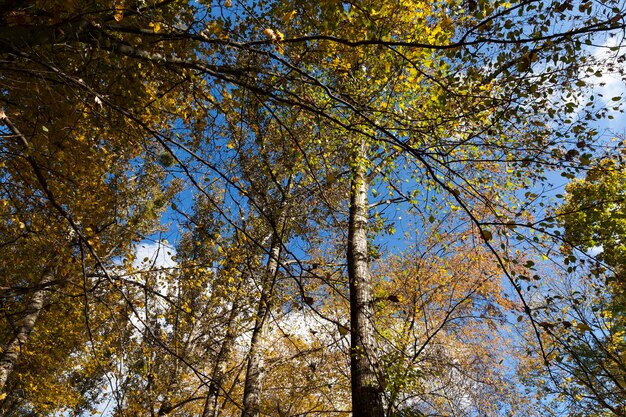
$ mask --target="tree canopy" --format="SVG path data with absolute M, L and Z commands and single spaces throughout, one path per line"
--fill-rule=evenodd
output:
M 625 248 L 623 143 L 604 127 L 621 109 L 623 88 L 608 96 L 599 88 L 606 76 L 624 82 L 623 55 L 626 5 L 622 0 L 423 1 L 139 0 L 7 1 L 0 1 L 0 197 L 1 296 L 0 412 L 9 416 L 51 415 L 242 416 L 352 415 L 359 417 L 454 415 L 474 416 L 623 415 L 626 406 L 624 357 Z

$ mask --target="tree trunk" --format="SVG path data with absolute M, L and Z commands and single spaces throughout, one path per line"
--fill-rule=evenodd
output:
M 17 323 L 14 336 L 6 345 L 4 350 L 0 358 L 0 393 L 3 392 L 7 381 L 19 357 L 20 353 L 27 341 L 29 336 L 33 330 L 44 303 L 46 296 L 46 286 L 53 281 L 54 275 L 52 271 L 46 270 L 43 274 L 34 293 L 29 301 L 25 311 L 25 314 Z
M 236 335 L 235 320 L 239 311 L 239 303 L 235 300 L 232 306 L 228 320 L 226 333 L 216 360 L 213 370 L 202 417 L 217 417 L 219 413 L 219 405 L 218 400 L 219 396 L 219 392 L 222 386 L 229 356 L 235 341 Z
M 354 417 L 384 417 L 384 411 L 382 397 L 382 388 L 376 373 L 378 365 L 374 324 L 373 298 L 368 257 L 368 240 L 367 233 L 368 211 L 368 180 L 366 176 L 366 168 L 363 163 L 366 156 L 365 142 L 362 142 L 357 152 L 355 166 L 352 171 L 349 214 L 347 258 L 350 296 L 351 340 L 350 360 L 351 368 L 352 412 Z
M 280 229 L 283 217 L 281 213 L 279 217 L 278 225 L 272 234 L 272 239 L 269 252 L 269 257 L 265 273 L 263 279 L 260 298 L 251 341 L 244 388 L 242 417 L 258 417 L 260 414 L 262 384 L 264 369 L 263 352 L 267 337 L 267 320 L 271 307 L 271 299 L 279 264 L 279 259 L 281 251 L 281 244 Z

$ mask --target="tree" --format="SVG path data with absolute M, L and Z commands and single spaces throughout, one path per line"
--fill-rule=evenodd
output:
M 481 243 L 481 238 L 459 212 L 446 213 L 446 222 L 436 221 L 413 238 L 414 242 L 404 253 L 393 255 L 380 264 L 374 293 L 377 316 L 377 326 L 381 347 L 386 385 L 385 395 L 389 415 L 542 415 L 537 409 L 533 399 L 527 398 L 519 391 L 521 386 L 509 364 L 519 360 L 514 353 L 515 340 L 511 337 L 512 324 L 510 318 L 521 309 L 521 303 L 513 299 L 490 252 Z M 442 230 L 454 217 L 456 225 L 452 230 Z
M 564 231 L 562 249 L 567 269 L 553 272 L 559 279 L 542 301 L 543 312 L 540 317 L 547 334 L 545 342 L 551 349 L 551 371 L 548 377 L 534 370 L 535 380 L 543 390 L 565 396 L 573 413 L 590 413 L 587 415 L 623 415 L 626 404 L 626 385 L 623 377 L 626 366 L 624 359 L 625 342 L 624 285 L 623 273 L 624 253 L 623 242 L 625 235 L 623 211 L 621 207 L 624 201 L 624 170 L 621 161 L 623 151 L 618 149 L 594 162 L 583 179 L 575 179 L 567 185 L 565 199 L 557 214 Z
M 624 169 L 619 147 L 616 154 L 599 160 L 588 170 L 584 179 L 574 180 L 567 185 L 565 202 L 558 212 L 564 228 L 564 240 L 572 247 L 584 251 L 596 250 L 595 258 L 603 264 L 612 269 L 607 273 L 613 276 L 611 284 L 612 290 L 616 297 L 621 297 L 624 293 L 624 267 L 626 263 L 626 248 L 623 237 L 626 236 L 626 228 L 623 207 L 624 197 Z
M 42 409 L 80 405 L 82 396 L 90 396 L 91 385 L 79 383 L 86 372 L 96 382 L 102 375 L 100 366 L 75 370 L 67 364 L 71 355 L 82 355 L 85 341 L 95 335 L 82 325 L 93 310 L 88 289 L 98 287 L 101 279 L 87 276 L 108 267 L 114 258 L 127 250 L 137 235 L 149 229 L 148 223 L 159 213 L 147 195 L 151 194 L 156 199 L 163 197 L 152 167 L 144 171 L 145 177 L 139 180 L 121 181 L 125 176 L 140 173 L 142 169 L 131 170 L 128 162 L 103 147 L 93 146 L 100 129 L 87 123 L 88 115 L 71 125 L 73 152 L 67 152 L 54 145 L 68 138 L 66 128 L 54 129 L 54 123 L 62 123 L 68 119 L 59 120 L 50 112 L 48 123 L 51 129 L 24 133 L 8 115 L 3 115 L 3 183 L 2 192 L 3 218 L 2 241 L 8 248 L 3 265 L 4 306 L 6 315 L 2 330 L 5 336 L 2 385 L 5 396 L 5 414 L 30 401 L 40 402 Z M 31 346 L 40 346 L 56 338 L 63 341 L 56 351 L 45 350 L 27 362 L 19 356 Z M 27 111 L 40 108 L 23 97 L 21 116 L 28 118 Z M 51 406 L 47 393 L 58 393 L 59 401 Z M 25 393 L 19 382 L 31 384 L 32 388 Z M 40 334 L 32 333 L 39 325 L 48 330 Z M 69 322 L 63 322 L 63 316 L 75 318 Z M 79 382 L 71 387 L 71 379 Z
M 526 166 L 534 164 L 535 168 L 553 163 L 544 148 L 561 146 L 560 141 L 553 142 L 549 130 L 533 128 L 533 123 L 545 127 L 540 120 L 515 120 L 519 134 L 512 136 L 509 121 L 516 113 L 510 109 L 515 100 L 537 100 L 532 106 L 547 102 L 547 91 L 537 91 L 536 80 L 527 75 L 539 51 L 554 50 L 554 45 L 543 44 L 536 52 L 523 47 L 519 66 L 514 56 L 521 51 L 516 46 L 497 58 L 510 62 L 503 62 L 492 71 L 478 72 L 466 66 L 467 62 L 448 64 L 447 59 L 460 57 L 464 51 L 452 53 L 410 48 L 416 44 L 425 45 L 432 39 L 444 43 L 454 38 L 455 27 L 463 28 L 467 17 L 461 12 L 455 16 L 464 24 L 450 23 L 450 9 L 413 4 L 411 8 L 423 11 L 424 22 L 415 23 L 414 15 L 390 4 L 342 8 L 337 5 L 325 4 L 320 7 L 285 13 L 289 21 L 283 32 L 312 26 L 321 34 L 315 39 L 319 49 L 297 51 L 303 61 L 312 61 L 322 74 L 315 77 L 339 98 L 338 119 L 346 110 L 345 124 L 357 131 L 349 149 L 352 170 L 347 260 L 352 302 L 351 314 L 353 361 L 353 411 L 358 415 L 383 415 L 383 390 L 377 365 L 373 316 L 367 228 L 369 183 L 376 174 L 367 170 L 378 165 L 370 157 L 378 149 L 382 160 L 393 158 L 399 149 L 385 148 L 385 140 L 415 158 L 417 176 L 450 195 L 451 200 L 469 214 L 489 245 L 493 235 L 484 225 L 489 224 L 505 226 L 501 218 L 513 218 L 518 214 L 501 204 L 493 204 L 493 188 L 513 189 L 524 185 L 525 180 L 513 181 L 497 175 L 499 165 L 519 174 L 515 161 L 525 161 Z M 364 58 L 370 49 L 389 67 L 366 86 L 362 78 L 377 73 L 377 66 Z M 355 45 L 333 37 L 339 26 L 350 37 L 390 39 Z M 467 60 L 474 65 L 482 59 L 491 62 L 492 56 L 478 52 Z M 465 130 L 459 139 L 449 138 L 459 120 Z M 475 172 L 487 172 L 489 164 L 495 179 L 475 178 Z M 572 68 L 564 58 L 563 79 L 571 78 Z M 383 55 L 371 45 L 387 45 L 392 51 Z M 333 62 L 326 63 L 324 53 L 329 50 L 333 52 Z M 412 80 L 412 95 L 407 84 L 401 83 L 402 77 Z M 450 109 L 461 109 L 461 116 L 450 117 Z M 394 38 L 405 39 L 413 33 L 412 41 L 394 43 Z M 546 79 L 554 75 L 554 70 L 536 75 Z M 382 74 L 396 75 L 393 83 Z M 386 100 L 394 100 L 400 103 L 397 108 Z M 281 47 L 288 56 L 290 44 Z M 443 69 L 437 66 L 438 60 L 446 63 Z M 414 124 L 401 124 L 408 117 Z M 415 90 L 429 92 L 420 97 Z M 314 22 L 325 22 L 318 26 L 309 20 L 312 15 Z M 472 108 L 475 112 L 463 113 L 465 108 Z M 528 143 L 529 147 L 519 147 L 520 143 Z M 512 19 L 503 25 L 510 28 Z M 346 73 L 345 77 L 337 77 L 337 73 Z M 320 109 L 326 96 L 321 96 Z M 516 34 L 510 43 L 516 44 Z M 321 53 L 318 62 L 315 53 Z
M 51 412 L 62 408 L 91 409 L 106 370 L 99 348 L 107 349 L 97 330 L 106 314 L 97 300 L 120 297 L 110 272 L 118 258 L 130 253 L 134 241 L 155 228 L 153 223 L 169 196 L 165 190 L 175 188 L 161 183 L 163 172 L 155 162 L 154 147 L 146 142 L 144 129 L 109 109 L 124 101 L 126 111 L 134 105 L 142 108 L 153 99 L 144 93 L 155 86 L 136 77 L 125 84 L 110 82 L 96 95 L 85 83 L 99 83 L 108 69 L 116 80 L 125 63 L 109 61 L 97 63 L 89 58 L 90 50 L 54 51 L 36 45 L 22 50 L 7 36 L 10 46 L 3 43 L 2 86 L 2 192 L 3 216 L 2 245 L 8 248 L 3 266 L 3 286 L 6 290 L 2 331 L 6 341 L 3 380 L 3 412 L 8 415 L 32 409 L 36 412 Z M 22 25 L 57 25 L 69 13 L 62 4 L 32 3 L 19 5 L 11 4 L 2 12 L 3 34 L 19 32 Z M 137 155 L 145 156 L 145 164 L 136 164 Z M 56 350 L 40 349 L 47 345 L 58 345 Z M 84 358 L 93 353 L 92 362 Z

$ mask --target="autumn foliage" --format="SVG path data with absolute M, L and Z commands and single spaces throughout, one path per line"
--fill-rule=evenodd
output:
M 624 145 L 618 135 L 603 128 L 621 109 L 623 96 L 600 93 L 605 75 L 623 81 L 623 38 L 626 10 L 624 1 L 342 1 L 136 0 L 8 1 L 0 2 L 0 414 L 8 416 L 84 415 L 139 416 L 522 416 L 623 416 L 626 409 Z

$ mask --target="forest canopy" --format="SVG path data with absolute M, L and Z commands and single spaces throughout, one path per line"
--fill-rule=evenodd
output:
M 0 414 L 7 416 L 352 416 L 359 417 L 442 416 L 623 416 L 626 412 L 626 199 L 623 124 L 626 3 L 622 0 L 468 0 L 258 1 L 108 0 L 0 1 Z

